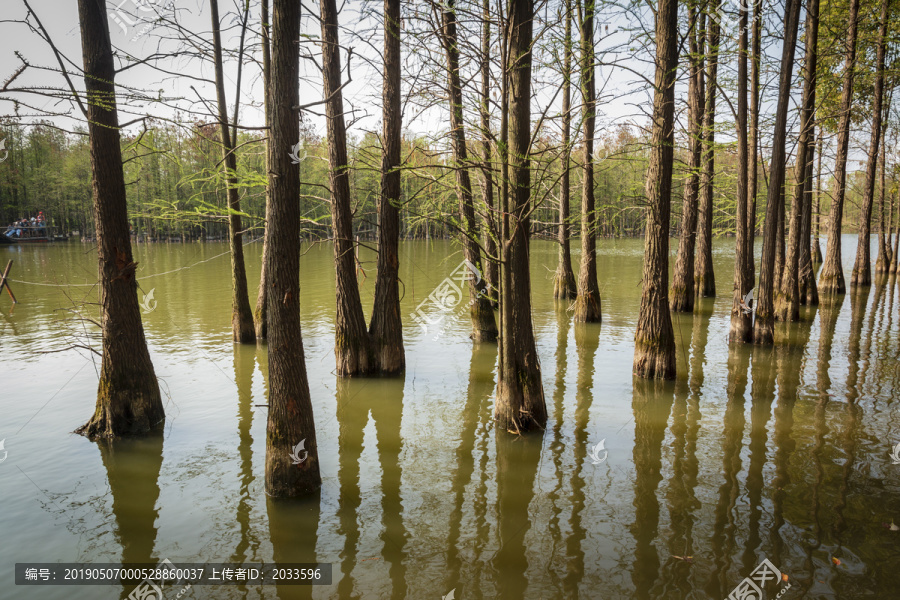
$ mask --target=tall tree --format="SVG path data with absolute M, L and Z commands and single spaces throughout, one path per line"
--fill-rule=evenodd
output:
M 382 145 L 381 190 L 378 202 L 378 251 L 374 306 L 369 331 L 376 362 L 381 373 L 394 374 L 404 371 L 405 361 L 400 310 L 399 281 L 399 250 L 401 179 L 400 175 L 402 111 L 401 102 L 401 53 L 400 34 L 401 0 L 384 0 L 383 126 Z
M 890 269 L 892 249 L 891 244 L 893 206 L 888 213 L 885 212 L 886 202 L 886 172 L 885 168 L 886 158 L 886 131 L 888 119 L 882 116 L 882 141 L 880 155 L 880 198 L 879 202 L 880 208 L 880 218 L 878 238 L 879 250 L 875 269 L 876 275 L 889 273 Z M 885 106 L 890 107 L 890 97 Z
M 210 0 L 210 9 L 212 24 L 214 66 L 217 101 L 218 123 L 223 155 L 223 164 L 229 211 L 229 242 L 232 272 L 232 329 L 233 341 L 240 343 L 253 343 L 256 339 L 253 316 L 250 306 L 243 249 L 243 231 L 237 173 L 237 164 L 235 150 L 236 143 L 229 125 L 228 108 L 226 100 L 218 0 Z M 237 124 L 238 105 L 236 103 L 234 124 Z
M 668 276 L 669 234 L 674 143 L 674 90 L 677 73 L 678 0 L 659 0 L 656 29 L 656 60 L 650 156 L 647 174 L 646 189 L 648 204 L 641 300 L 635 338 L 633 374 L 648 379 L 674 379 L 676 375 L 676 359 L 674 335 L 668 301 Z
M 342 91 L 339 31 L 336 0 L 321 0 L 322 66 L 326 112 L 331 192 L 331 208 L 336 276 L 336 296 L 337 310 L 335 322 L 335 351 L 338 376 L 350 376 L 364 374 L 376 369 L 375 360 L 367 330 L 359 292 L 356 270 L 348 160 Z
M 759 164 L 759 126 L 760 104 L 760 81 L 762 22 L 762 12 L 763 4 L 762 0 L 757 0 L 754 4 L 754 12 L 752 22 L 752 43 L 750 59 L 750 71 L 749 130 L 748 143 L 749 151 L 748 182 L 748 192 L 750 205 L 749 214 L 749 230 L 748 241 L 750 261 L 750 280 L 755 281 L 755 240 L 757 225 L 757 207 Z
M 563 82 L 562 99 L 562 144 L 558 237 L 559 249 L 558 264 L 554 279 L 554 299 L 577 299 L 577 290 L 575 278 L 571 263 L 570 238 L 571 233 L 570 216 L 570 154 L 571 104 L 571 78 L 573 51 L 572 46 L 572 0 L 566 0 L 564 7 L 565 15 L 564 53 L 562 69 Z
M 782 54 L 779 87 L 773 136 L 768 195 L 763 233 L 763 244 L 760 271 L 756 317 L 753 327 L 753 342 L 759 344 L 774 344 L 774 316 L 775 256 L 779 215 L 783 205 L 786 161 L 785 153 L 786 139 L 787 115 L 791 89 L 795 49 L 799 24 L 800 0 L 786 0 L 784 21 L 785 31 Z
M 706 53 L 705 107 L 703 121 L 703 150 L 700 199 L 699 203 L 696 257 L 694 266 L 695 294 L 700 297 L 714 297 L 716 293 L 715 278 L 712 259 L 712 224 L 715 169 L 715 113 L 720 27 L 718 19 L 714 17 L 721 5 L 721 0 L 712 0 L 710 7 L 708 42 Z
M 818 305 L 819 299 L 813 264 L 812 245 L 808 242 L 811 238 L 812 216 L 812 206 L 815 195 L 814 186 L 814 161 L 815 145 L 811 143 L 808 149 L 809 155 L 807 163 L 806 185 L 804 190 L 803 211 L 803 217 L 802 221 L 803 231 L 801 238 L 801 250 L 799 262 L 799 269 L 800 303 L 809 306 Z M 813 130 L 810 135 L 812 140 L 815 136 Z
M 820 295 L 832 296 L 845 293 L 846 288 L 841 260 L 841 243 L 842 223 L 847 174 L 847 161 L 849 145 L 854 76 L 856 67 L 857 36 L 860 0 L 850 0 L 841 104 L 840 121 L 838 132 L 838 144 L 834 176 L 835 188 L 831 205 L 829 223 L 829 235 L 824 264 L 819 277 L 818 286 Z
M 507 62 L 504 67 L 508 77 L 508 105 L 509 109 L 508 154 L 511 193 L 505 199 L 502 247 L 500 308 L 501 317 L 500 350 L 495 416 L 498 427 L 516 433 L 545 428 L 547 414 L 532 323 L 529 253 L 531 194 L 530 146 L 531 136 L 531 116 L 530 112 L 534 7 L 533 0 L 509 0 Z
M 752 330 L 752 315 L 742 307 L 743 298 L 754 287 L 750 269 L 753 261 L 751 235 L 749 231 L 751 222 L 748 183 L 749 158 L 747 133 L 748 113 L 747 99 L 748 83 L 748 10 L 741 8 L 739 19 L 739 37 L 737 79 L 737 107 L 736 122 L 738 165 L 738 181 L 737 185 L 735 253 L 733 299 L 730 324 L 729 341 L 736 343 L 750 342 Z
M 576 0 L 580 25 L 580 82 L 582 98 L 583 156 L 581 223 L 581 259 L 574 314 L 574 322 L 601 322 L 602 318 L 600 293 L 597 275 L 596 246 L 596 221 L 594 187 L 594 171 L 593 156 L 596 114 L 596 103 L 594 53 L 594 30 L 595 0 L 584 0 L 583 9 L 581 0 Z
M 136 264 L 133 260 L 130 237 L 116 100 L 115 70 L 105 5 L 92 0 L 77 0 L 80 22 L 89 138 L 93 204 L 100 280 L 100 313 L 102 336 L 102 357 L 96 406 L 93 417 L 76 431 L 92 439 L 147 433 L 163 424 L 165 417 L 158 384 L 147 346 L 137 296 Z
M 705 14 L 694 0 L 689 0 L 688 5 L 690 30 L 689 35 L 689 66 L 690 72 L 688 92 L 688 112 L 689 172 L 684 184 L 681 229 L 673 281 L 671 307 L 674 312 L 692 312 L 694 305 L 694 270 L 700 172 L 702 153 L 702 136 L 704 85 L 704 72 L 703 49 L 705 45 Z
M 820 238 L 821 195 L 822 193 L 822 161 L 824 144 L 822 127 L 818 133 L 818 138 L 816 154 L 817 165 L 816 170 L 815 200 L 816 204 L 815 215 L 815 229 L 811 244 L 811 253 L 814 264 L 818 265 L 823 263 L 823 255 L 821 251 Z
M 264 103 L 265 122 L 267 130 L 271 131 L 270 123 L 271 109 L 270 101 L 271 79 L 271 55 L 269 9 L 269 0 L 260 0 L 260 12 L 262 57 L 263 61 Z M 257 339 L 267 339 L 267 297 L 268 281 L 266 264 L 268 248 L 267 243 L 268 236 L 264 235 L 260 281 L 256 306 L 254 315 Z M 267 185 L 265 210 L 267 223 L 268 218 L 270 190 Z M 267 148 L 270 143 L 270 139 L 266 138 Z M 268 150 L 265 158 L 268 160 Z M 268 166 L 265 170 L 268 174 Z
M 299 85 L 299 56 L 296 45 L 300 34 L 300 3 L 293 0 L 273 0 L 272 35 L 270 143 L 268 149 L 269 222 L 266 231 L 268 251 L 266 258 L 269 276 L 267 342 L 269 385 L 265 479 L 267 495 L 279 497 L 304 495 L 316 492 L 321 486 L 314 417 L 306 370 L 299 311 L 300 195 L 299 165 L 290 159 L 290 150 L 299 140 Z M 305 453 L 299 463 L 291 455 L 300 457 L 300 452 Z M 294 450 L 302 442 L 301 450 Z
M 490 0 L 483 0 L 482 13 L 481 63 L 480 67 L 481 85 L 480 114 L 481 128 L 482 171 L 483 183 L 482 190 L 485 209 L 484 245 L 485 251 L 484 276 L 491 289 L 491 305 L 497 307 L 496 294 L 500 287 L 496 221 L 495 216 L 494 186 L 493 164 L 491 142 L 492 137 L 490 111 L 491 71 L 491 23 Z
M 876 54 L 876 74 L 873 93 L 874 97 L 870 144 L 862 208 L 859 223 L 857 251 L 853 270 L 851 276 L 851 287 L 871 285 L 870 235 L 871 229 L 871 218 L 874 200 L 877 167 L 882 131 L 881 121 L 883 110 L 885 67 L 885 55 L 889 8 L 889 0 L 882 0 L 879 31 Z
M 814 148 L 815 106 L 815 98 L 819 17 L 819 0 L 807 0 L 807 8 L 804 70 L 803 68 L 804 86 L 802 96 L 800 131 L 797 148 L 794 191 L 791 207 L 789 238 L 786 251 L 785 267 L 780 277 L 780 286 L 776 295 L 776 317 L 785 321 L 798 321 L 800 317 L 799 307 L 801 303 L 800 290 L 802 247 L 808 247 L 808 236 L 804 237 L 805 230 L 803 224 L 806 204 L 810 199 L 807 193 L 810 183 L 808 176 L 811 172 L 812 152 Z
M 451 141 L 455 166 L 457 197 L 458 195 L 461 229 L 461 240 L 466 260 L 481 271 L 481 257 L 468 162 L 468 156 L 463 116 L 463 102 L 459 60 L 460 54 L 457 30 L 455 0 L 448 0 L 443 6 L 441 13 L 441 39 L 447 62 L 450 115 Z M 492 306 L 486 288 L 487 281 L 482 277 L 469 277 L 470 313 L 472 325 L 472 339 L 476 341 L 496 341 L 498 333 L 497 326 Z

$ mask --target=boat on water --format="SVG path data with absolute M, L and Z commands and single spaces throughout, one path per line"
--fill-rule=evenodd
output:
M 20 244 L 45 243 L 57 241 L 68 241 L 67 237 L 54 234 L 56 228 L 48 225 L 42 225 L 38 226 L 18 226 L 8 228 L 4 233 L 0 233 L 0 244 Z

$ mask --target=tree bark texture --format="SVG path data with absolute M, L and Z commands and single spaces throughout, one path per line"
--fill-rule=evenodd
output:
M 750 237 L 750 200 L 748 191 L 748 163 L 749 159 L 747 134 L 748 112 L 747 98 L 748 86 L 747 70 L 748 62 L 748 11 L 741 9 L 739 19 L 739 36 L 737 78 L 737 109 L 736 130 L 737 136 L 738 174 L 735 225 L 735 253 L 733 299 L 728 340 L 732 343 L 743 343 L 751 341 L 752 327 L 752 314 L 743 309 L 741 305 L 744 297 L 753 287 L 749 265 L 752 261 Z
M 856 66 L 857 38 L 860 0 L 850 0 L 848 32 L 844 70 L 838 143 L 834 176 L 835 186 L 829 217 L 829 235 L 824 264 L 820 274 L 818 284 L 820 295 L 830 297 L 845 293 L 846 288 L 841 260 L 841 239 L 843 210 L 846 188 L 846 176 L 850 131 L 854 75 Z
M 498 307 L 498 294 L 500 286 L 499 275 L 499 262 L 497 238 L 498 232 L 495 210 L 493 162 L 491 144 L 490 95 L 491 85 L 491 27 L 490 0 L 482 0 L 482 37 L 480 74 L 481 78 L 481 102 L 480 106 L 482 166 L 483 185 L 482 190 L 485 207 L 485 227 L 483 233 L 485 256 L 483 272 L 490 290 L 489 295 L 493 309 Z
M 879 31 L 876 54 L 876 74 L 873 93 L 873 113 L 870 144 L 862 208 L 859 222 L 857 250 L 854 267 L 851 276 L 851 287 L 871 285 L 871 268 L 870 245 L 871 219 L 874 200 L 877 167 L 882 131 L 881 122 L 883 111 L 885 64 L 885 53 L 888 22 L 889 0 L 882 0 Z
M 261 0 L 260 5 L 261 14 L 260 14 L 262 37 L 261 41 L 262 49 L 263 67 L 265 125 L 271 131 L 270 106 L 271 74 L 270 30 L 269 21 L 269 0 Z M 267 297 L 268 281 L 266 264 L 268 248 L 267 241 L 268 236 L 264 235 L 260 281 L 254 317 L 257 340 L 263 340 L 267 338 Z M 266 191 L 266 206 L 265 211 L 267 224 L 269 217 L 269 199 L 270 195 L 268 185 Z M 266 142 L 267 148 L 270 142 L 267 138 Z M 268 173 L 268 162 L 265 171 Z M 268 161 L 268 150 L 266 160 Z
M 689 54 L 690 74 L 688 92 L 689 173 L 685 180 L 682 207 L 681 229 L 673 280 L 671 306 L 672 312 L 692 312 L 695 298 L 694 283 L 694 270 L 702 146 L 703 101 L 704 95 L 704 63 L 702 54 L 705 43 L 705 15 L 698 8 L 697 3 L 692 1 L 688 4 L 691 29 L 689 33 Z
M 800 132 L 797 148 L 794 191 L 792 199 L 789 230 L 789 238 L 786 249 L 785 269 L 781 272 L 780 284 L 776 297 L 776 318 L 791 322 L 799 320 L 801 299 L 800 290 L 802 246 L 807 246 L 803 223 L 805 207 L 810 198 L 806 192 L 809 188 L 808 174 L 810 174 L 814 139 L 815 96 L 816 80 L 819 0 L 808 0 L 807 5 L 806 35 L 805 44 L 804 85 L 802 97 Z
M 891 276 L 896 275 L 900 266 L 900 214 L 898 214 L 897 223 L 894 229 L 894 244 L 891 259 L 892 264 L 891 269 Z M 893 214 L 894 203 L 897 194 L 896 190 L 892 190 L 891 195 L 891 210 Z
M 331 207 L 336 277 L 336 290 L 335 349 L 338 376 L 352 376 L 370 373 L 378 368 L 376 363 L 365 322 L 356 275 L 355 245 L 353 235 L 351 198 L 344 112 L 341 85 L 341 67 L 338 16 L 335 0 L 321 0 L 322 66 L 326 112 L 331 192 Z
M 403 341 L 399 289 L 399 252 L 401 181 L 401 138 L 402 118 L 401 95 L 401 49 L 400 38 L 401 0 L 384 0 L 383 126 L 382 143 L 381 189 L 378 207 L 378 243 L 377 272 L 374 303 L 369 333 L 375 360 L 379 372 L 383 374 L 397 374 L 405 371 L 405 355 Z
M 822 160 L 824 144 L 823 139 L 823 132 L 821 127 L 818 134 L 817 151 L 816 189 L 815 196 L 816 207 L 815 212 L 815 228 L 813 238 L 811 244 L 811 253 L 814 265 L 821 265 L 823 261 L 820 242 L 820 223 L 821 207 L 822 181 Z
M 594 28 L 595 0 L 584 0 L 580 26 L 580 82 L 582 96 L 583 146 L 582 202 L 581 211 L 581 259 L 574 314 L 574 322 L 601 322 L 602 318 L 600 293 L 597 275 L 596 242 L 596 221 L 594 187 L 594 169 L 593 158 L 596 112 L 596 84 L 594 74 Z
M 268 251 L 266 258 L 269 276 L 267 320 L 268 386 L 269 391 L 266 443 L 265 481 L 267 494 L 276 498 L 314 494 L 321 486 L 314 417 L 307 376 L 302 339 L 299 303 L 300 296 L 299 273 L 300 236 L 299 165 L 290 160 L 290 150 L 299 140 L 298 115 L 299 95 L 299 56 L 297 52 L 300 4 L 294 0 L 273 0 L 272 37 L 271 137 L 268 149 L 270 204 L 270 219 L 266 230 Z
M 223 155 L 223 164 L 229 213 L 229 240 L 232 274 L 232 331 L 233 341 L 239 343 L 255 343 L 256 335 L 249 299 L 243 247 L 243 231 L 237 175 L 237 164 L 235 151 L 236 141 L 232 139 L 228 116 L 228 106 L 226 101 L 219 14 L 217 0 L 210 0 L 210 9 L 212 25 L 214 65 L 219 126 Z
M 714 151 L 715 135 L 715 113 L 718 57 L 720 37 L 720 26 L 717 19 L 710 17 L 706 62 L 705 108 L 703 120 L 703 152 L 700 195 L 698 217 L 697 244 L 694 270 L 695 292 L 698 297 L 714 297 L 716 293 L 715 277 L 712 258 L 712 226 L 715 167 Z M 714 0 L 710 10 L 715 12 L 721 4 L 721 0 Z
M 880 165 L 880 177 L 879 206 L 880 212 L 878 236 L 878 242 L 879 252 L 876 261 L 875 270 L 876 276 L 889 272 L 891 248 L 891 228 L 889 220 L 890 216 L 886 211 L 886 201 L 885 184 L 886 180 L 885 165 L 885 149 L 887 141 L 885 138 L 885 133 L 886 119 L 883 119 L 882 132 L 883 144 L 882 142 L 879 155 Z
M 459 61 L 459 50 L 457 32 L 457 23 L 454 0 L 448 0 L 442 14 L 441 40 L 444 47 L 447 63 L 450 109 L 451 141 L 455 165 L 457 195 L 459 203 L 461 230 L 461 242 L 463 246 L 465 258 L 481 272 L 482 268 L 480 247 L 478 241 L 478 227 L 476 222 L 469 167 L 463 116 L 463 103 Z M 496 341 L 498 334 L 497 325 L 487 287 L 487 281 L 482 277 L 469 278 L 470 312 L 472 327 L 471 339 L 479 342 Z
M 787 116 L 792 80 L 795 47 L 797 38 L 799 19 L 800 0 L 787 0 L 785 8 L 785 36 L 782 55 L 779 88 L 774 129 L 766 212 L 763 234 L 763 243 L 758 292 L 758 302 L 753 330 L 753 343 L 766 345 L 774 343 L 774 316 L 775 258 L 777 238 L 778 221 L 783 200 L 783 189 L 785 181 L 785 155 Z
M 530 294 L 529 251 L 530 226 L 528 214 L 531 207 L 530 149 L 531 129 L 530 109 L 531 93 L 531 71 L 534 9 L 533 0 L 509 0 L 509 43 L 506 68 L 508 73 L 510 206 L 508 233 L 502 238 L 503 258 L 501 265 L 501 325 L 498 388 L 494 415 L 498 427 L 517 434 L 537 429 L 542 430 L 546 427 L 547 413 L 533 329 Z
M 752 42 L 750 68 L 749 132 L 748 143 L 749 151 L 748 180 L 748 192 L 750 208 L 749 216 L 748 251 L 750 258 L 750 280 L 755 282 L 755 241 L 757 225 L 757 214 L 759 159 L 758 155 L 759 147 L 760 79 L 761 53 L 762 13 L 763 1 L 757 0 L 754 4 L 754 10 L 752 26 Z
M 565 28 L 563 70 L 562 111 L 562 148 L 558 237 L 559 248 L 557 269 L 554 278 L 554 299 L 569 300 L 577 298 L 577 290 L 575 277 L 571 263 L 570 239 L 571 235 L 570 216 L 570 148 L 571 110 L 571 74 L 573 54 L 572 45 L 572 19 L 571 0 L 565 0 Z
M 815 159 L 812 155 L 815 151 L 815 146 L 811 144 L 808 150 L 810 154 L 807 164 L 806 184 L 804 191 L 805 196 L 803 208 L 803 217 L 802 221 L 803 231 L 800 244 L 801 253 L 799 263 L 799 283 L 800 303 L 809 306 L 815 306 L 819 304 L 819 299 L 811 246 L 807 241 L 811 239 L 812 215 L 812 205 L 814 196 L 813 181 L 814 170 L 813 165 Z M 814 131 L 810 135 L 814 137 Z
M 659 0 L 658 6 L 656 36 L 656 60 L 651 145 L 646 187 L 648 206 L 642 284 L 642 293 L 635 339 L 633 373 L 639 377 L 650 379 L 674 379 L 676 375 L 676 360 L 674 334 L 669 308 L 668 289 L 668 276 L 669 234 L 674 143 L 674 90 L 677 73 L 678 0 Z
M 96 230 L 100 286 L 100 300 L 102 339 L 102 356 L 95 414 L 76 432 L 93 439 L 146 434 L 161 426 L 165 417 L 157 380 L 146 342 L 137 295 L 136 264 L 133 260 L 130 237 L 116 100 L 114 63 L 105 6 L 92 0 L 78 0 L 80 22 L 91 164 L 93 207 Z

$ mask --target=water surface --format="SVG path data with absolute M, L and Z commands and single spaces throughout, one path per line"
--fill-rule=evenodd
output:
M 334 585 L 324 587 L 193 587 L 182 598 L 440 598 L 455 589 L 455 598 L 724 598 L 766 557 L 793 585 L 783 598 L 896 598 L 900 583 L 900 534 L 884 526 L 900 519 L 900 469 L 888 455 L 900 438 L 894 391 L 898 375 L 898 290 L 895 281 L 802 313 L 804 322 L 778 328 L 778 348 L 729 348 L 727 341 L 734 239 L 722 239 L 714 245 L 719 298 L 702 302 L 696 315 L 674 315 L 679 379 L 664 384 L 632 381 L 633 336 L 640 296 L 641 240 L 600 240 L 598 258 L 604 317 L 603 325 L 573 326 L 569 307 L 551 300 L 557 246 L 538 240 L 532 245 L 534 320 L 550 422 L 544 435 L 518 439 L 494 431 L 491 415 L 496 373 L 496 345 L 473 345 L 461 311 L 425 332 L 407 317 L 462 260 L 450 242 L 402 242 L 401 267 L 408 372 L 404 378 L 336 379 L 333 353 L 334 275 L 330 245 L 305 245 L 301 264 L 303 337 L 316 420 L 323 488 L 317 497 L 302 501 L 272 500 L 263 494 L 267 371 L 265 346 L 234 346 L 230 340 L 230 273 L 226 245 L 214 243 L 138 245 L 139 282 L 157 303 L 144 320 L 152 357 L 165 397 L 167 421 L 161 436 L 98 445 L 72 433 L 93 411 L 99 362 L 84 350 L 52 351 L 87 342 L 91 330 L 72 318 L 76 310 L 91 316 L 97 260 L 90 247 L 79 243 L 0 248 L 0 263 L 13 258 L 13 285 L 21 304 L 0 298 L 0 433 L 9 456 L 0 465 L 0 598 L 123 598 L 132 590 L 106 586 L 17 588 L 11 583 L 14 562 L 288 562 L 315 561 L 333 563 Z M 368 317 L 376 270 L 366 252 L 360 280 Z M 249 280 L 258 281 L 259 244 L 247 246 Z M 849 280 L 856 238 L 844 240 L 845 272 Z M 605 447 L 596 465 L 591 452 L 602 439 Z

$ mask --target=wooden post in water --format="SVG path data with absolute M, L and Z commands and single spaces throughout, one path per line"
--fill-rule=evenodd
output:
M 0 277 L 0 294 L 2 294 L 2 291 L 5 287 L 14 304 L 18 303 L 17 302 L 7 278 L 12 266 L 12 260 L 9 260 L 7 264 L 3 273 L 2 277 Z

